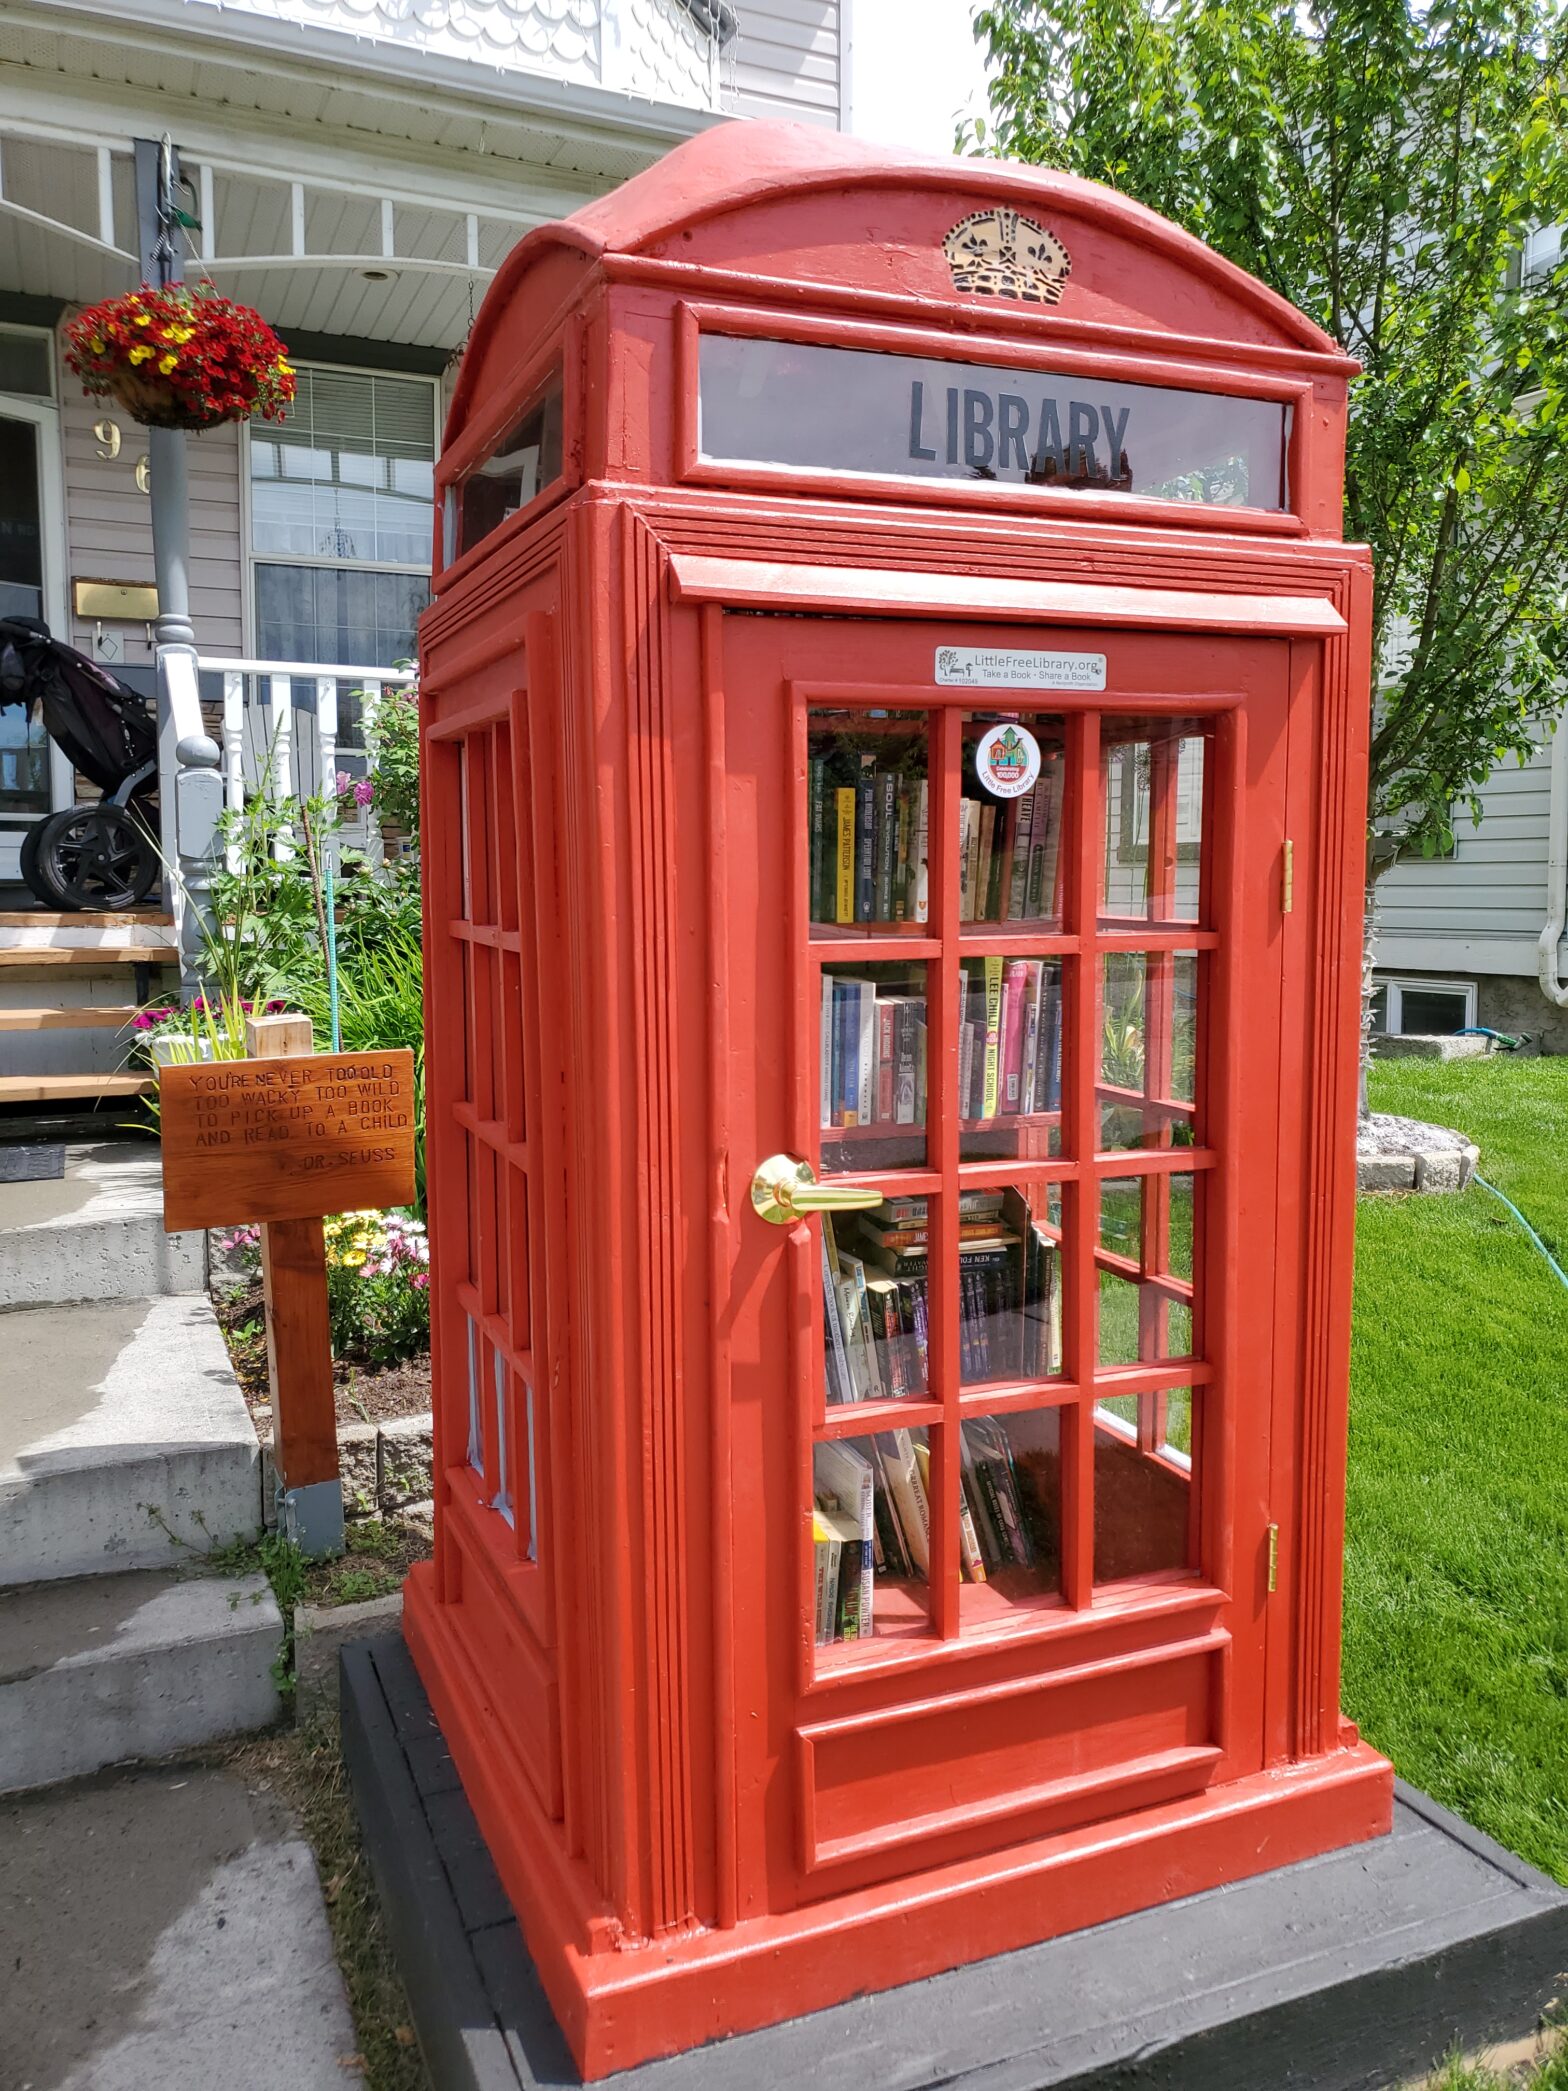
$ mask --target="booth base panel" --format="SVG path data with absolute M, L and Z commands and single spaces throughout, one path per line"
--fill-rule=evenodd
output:
M 815 2091 L 910 2091 L 936 2083 L 995 2091 L 1107 2091 L 1145 2080 L 1171 2091 L 1257 2091 L 1259 2085 L 1309 2084 L 1316 2091 L 1375 2091 L 1432 2067 L 1448 2052 L 1530 2032 L 1568 1968 L 1568 1893 L 1413 1790 L 1397 1788 L 1392 1833 L 1062 1936 L 623 2070 L 616 2079 L 635 2091 L 733 2091 L 733 2086 L 809 2082 Z M 547 2091 L 582 2083 L 405 1645 L 396 1635 L 350 1647 L 343 1662 L 344 1748 L 374 1870 L 436 2091 Z M 608 2010 L 623 2053 L 641 2024 L 669 2022 L 645 1983 L 588 2005 Z M 765 1969 L 731 1937 L 726 1959 L 697 1975 L 710 2019 L 737 1966 L 757 1992 Z M 780 1979 L 778 1940 L 769 1942 L 766 1984 Z M 1268 1815 L 1270 1853 L 1281 1818 Z

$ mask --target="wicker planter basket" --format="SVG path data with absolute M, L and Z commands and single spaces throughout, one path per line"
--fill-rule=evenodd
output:
M 134 421 L 144 426 L 199 431 L 220 425 L 230 417 L 217 413 L 204 416 L 190 410 L 162 377 L 145 375 L 139 371 L 123 370 L 115 373 L 111 381 L 114 397 Z

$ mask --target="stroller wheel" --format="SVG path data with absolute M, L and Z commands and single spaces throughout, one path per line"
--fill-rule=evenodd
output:
M 140 903 L 151 889 L 158 872 L 158 855 L 150 836 L 133 811 L 108 803 L 65 809 L 42 824 L 30 884 L 43 900 L 61 910 L 120 910 Z

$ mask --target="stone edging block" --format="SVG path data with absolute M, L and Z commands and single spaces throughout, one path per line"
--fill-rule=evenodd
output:
M 430 1412 L 376 1423 L 339 1425 L 338 1436 L 345 1516 L 350 1519 L 397 1511 L 426 1503 L 433 1495 L 433 1422 Z M 266 1527 L 272 1530 L 276 1524 L 276 1472 L 270 1436 L 262 1442 L 262 1489 Z

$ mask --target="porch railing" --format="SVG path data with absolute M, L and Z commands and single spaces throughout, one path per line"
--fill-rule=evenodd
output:
M 197 667 L 222 676 L 221 758 L 224 806 L 238 814 L 265 774 L 278 798 L 331 790 L 338 769 L 340 690 L 349 689 L 359 694 L 361 726 L 368 726 L 387 689 L 409 687 L 416 679 L 413 671 L 380 667 L 200 656 Z M 373 845 L 378 836 L 373 816 L 366 813 L 366 841 Z M 296 697 L 313 688 L 313 704 L 300 704 Z M 312 737 L 304 746 L 299 742 L 302 730 Z

